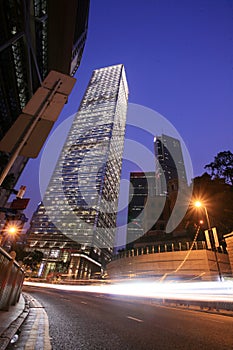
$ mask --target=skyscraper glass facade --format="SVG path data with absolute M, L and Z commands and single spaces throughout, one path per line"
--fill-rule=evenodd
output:
M 128 208 L 128 214 L 127 237 L 127 248 L 133 247 L 133 242 L 142 236 L 146 232 L 145 217 L 145 209 L 147 202 L 148 198 L 155 197 L 156 190 L 155 185 L 155 172 L 130 172 L 130 181 L 131 185 L 129 191 L 129 198 L 130 202 Z
M 187 185 L 187 178 L 186 173 L 182 151 L 181 145 L 179 140 L 170 136 L 162 134 L 161 136 L 156 136 L 154 140 L 154 145 L 156 160 L 156 177 L 157 181 L 156 186 L 158 195 L 167 195 L 169 191 L 168 190 L 168 185 L 171 180 L 176 180 L 183 184 Z
M 99 251 L 104 250 L 110 256 L 114 245 L 116 221 L 124 140 L 128 94 L 127 82 L 123 65 L 116 65 L 94 71 L 80 106 L 79 110 L 76 114 L 64 146 L 57 163 L 43 200 L 47 216 L 65 236 L 81 244 L 81 249 L 86 250 L 92 248 Z M 53 239 L 56 240 L 56 232 Z

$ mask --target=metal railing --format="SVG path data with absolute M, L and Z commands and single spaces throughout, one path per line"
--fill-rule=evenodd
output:
M 0 310 L 8 311 L 10 306 L 16 304 L 19 300 L 21 292 L 24 279 L 24 271 L 14 259 L 14 255 L 10 255 L 1 248 L 0 249 Z
M 151 245 L 146 245 L 148 246 L 135 248 L 128 250 L 124 250 L 115 255 L 112 260 L 116 260 L 118 259 L 136 256 L 151 254 L 152 254 L 181 251 L 187 251 L 191 248 L 192 242 L 191 241 L 187 242 L 179 242 L 167 243 Z M 192 251 L 193 250 L 202 250 L 207 249 L 206 242 L 204 241 L 197 241 L 193 243 Z M 224 253 L 222 247 L 219 247 L 219 251 L 217 252 Z

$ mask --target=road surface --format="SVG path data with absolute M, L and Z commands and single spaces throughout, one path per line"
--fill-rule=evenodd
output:
M 134 301 L 128 298 L 118 297 L 100 294 L 66 291 L 32 287 L 26 286 L 24 290 L 39 301 L 44 308 L 48 316 L 51 341 L 54 350 L 77 350 L 81 349 L 90 350 L 167 350 L 184 349 L 193 350 L 228 350 L 233 349 L 233 317 L 206 313 L 194 310 L 180 309 L 143 302 Z

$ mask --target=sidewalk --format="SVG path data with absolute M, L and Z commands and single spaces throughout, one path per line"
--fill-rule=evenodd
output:
M 0 311 L 0 350 L 4 350 L 7 346 L 14 335 L 17 331 L 28 315 L 29 311 L 29 302 L 24 298 L 22 294 L 21 294 L 19 302 L 14 306 L 10 307 L 9 311 Z

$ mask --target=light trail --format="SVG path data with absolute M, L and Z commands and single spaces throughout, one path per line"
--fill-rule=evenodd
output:
M 194 282 L 190 283 L 174 282 L 142 282 L 134 281 L 126 283 L 114 283 L 106 285 L 73 285 L 53 284 L 24 281 L 24 285 L 33 286 L 44 288 L 49 288 L 70 291 L 75 291 L 116 295 L 138 297 L 186 300 L 205 301 L 233 302 L 233 281 L 215 282 Z

